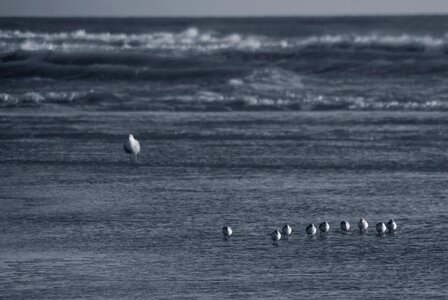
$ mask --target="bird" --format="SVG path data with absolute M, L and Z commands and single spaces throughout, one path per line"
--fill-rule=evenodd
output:
M 313 224 L 311 224 L 307 226 L 306 229 L 306 233 L 309 235 L 315 235 L 317 230 L 316 229 L 315 225 Z
M 132 160 L 133 158 L 136 163 L 137 161 L 137 156 L 139 153 L 141 148 L 138 140 L 136 140 L 132 134 L 129 134 L 128 140 L 125 142 L 123 147 L 125 152 L 128 154 L 133 155 L 131 158 Z
M 322 222 L 319 226 L 320 232 L 323 233 L 327 233 L 329 231 L 330 227 L 329 223 L 327 222 Z
M 378 233 L 379 234 L 384 234 L 386 230 L 387 229 L 385 224 L 382 222 L 378 223 L 376 225 L 376 230 Z
M 289 237 L 292 233 L 292 229 L 290 225 L 289 224 L 285 224 L 282 229 L 282 234 L 287 237 L 288 235 Z
M 226 236 L 226 238 L 231 236 L 233 232 L 230 226 L 225 226 L 222 228 L 222 232 L 224 236 L 225 238 Z
M 395 221 L 392 219 L 390 219 L 388 223 L 386 225 L 389 232 L 392 232 L 396 230 L 397 229 L 397 225 Z
M 349 231 L 350 227 L 350 223 L 347 221 L 341 221 L 340 227 L 343 232 L 345 232 Z
M 280 240 L 281 238 L 281 234 L 278 230 L 274 230 L 271 234 L 271 240 L 272 238 L 273 242 L 276 242 Z
M 362 231 L 366 231 L 368 227 L 368 222 L 364 219 L 361 218 L 358 223 L 359 230 Z

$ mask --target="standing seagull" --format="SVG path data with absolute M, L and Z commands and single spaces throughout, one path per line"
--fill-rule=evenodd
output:
M 292 229 L 290 225 L 289 224 L 285 224 L 282 229 L 282 234 L 287 237 L 291 235 L 292 233 Z
M 275 243 L 281 239 L 281 234 L 278 230 L 274 230 L 271 234 L 271 238 L 273 241 Z
M 128 154 L 132 154 L 133 156 L 134 161 L 137 162 L 137 155 L 139 154 L 140 150 L 140 144 L 138 140 L 134 139 L 133 135 L 131 134 L 130 134 L 128 139 L 129 140 L 125 142 L 124 147 L 123 146 L 125 152 Z
M 397 229 L 397 225 L 395 221 L 392 218 L 386 225 L 389 232 L 392 232 L 396 230 Z
M 350 223 L 347 221 L 341 221 L 340 227 L 343 232 L 348 232 L 350 228 Z
M 330 227 L 329 223 L 327 222 L 322 222 L 319 226 L 319 228 L 322 234 L 323 233 L 327 233 L 329 231 Z
M 360 219 L 358 223 L 359 230 L 362 231 L 366 231 L 368 227 L 368 222 L 364 219 Z
M 231 236 L 233 232 L 230 226 L 225 226 L 222 228 L 222 232 L 225 238 L 227 238 Z
M 386 225 L 382 222 L 378 223 L 376 225 L 376 231 L 379 232 L 377 233 L 381 235 L 385 233 L 386 229 Z
M 316 228 L 314 224 L 311 224 L 307 226 L 306 229 L 306 233 L 311 236 L 316 234 L 317 229 Z

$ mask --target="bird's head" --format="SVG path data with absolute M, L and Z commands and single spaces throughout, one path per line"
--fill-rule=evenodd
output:
M 134 140 L 134 138 L 132 134 L 129 134 L 129 140 Z

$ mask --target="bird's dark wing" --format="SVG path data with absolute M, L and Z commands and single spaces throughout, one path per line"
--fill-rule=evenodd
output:
M 123 148 L 126 153 L 131 154 L 132 152 L 131 148 L 129 147 L 127 143 L 125 143 L 123 147 Z

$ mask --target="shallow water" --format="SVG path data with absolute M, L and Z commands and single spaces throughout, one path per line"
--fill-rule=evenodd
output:
M 447 114 L 443 112 L 224 112 L 44 112 L 9 110 L 0 112 L 1 157 L 0 198 L 0 297 L 5 299 L 118 298 L 281 298 L 332 299 L 386 298 L 445 299 L 447 294 L 448 248 L 447 158 L 446 151 L 448 145 Z M 129 131 L 141 141 L 142 151 L 137 165 L 132 164 L 121 147 Z M 268 234 L 288 222 L 293 228 L 293 236 L 273 246 Z M 394 235 L 376 236 L 374 229 L 375 223 L 395 218 L 399 227 Z M 327 235 L 310 238 L 305 235 L 306 224 L 325 221 L 332 227 Z M 370 227 L 366 234 L 358 234 L 356 222 L 362 217 L 369 221 Z M 339 221 L 349 220 L 353 228 L 347 235 L 339 232 Z M 222 239 L 222 225 L 231 225 L 235 234 L 228 240 Z

